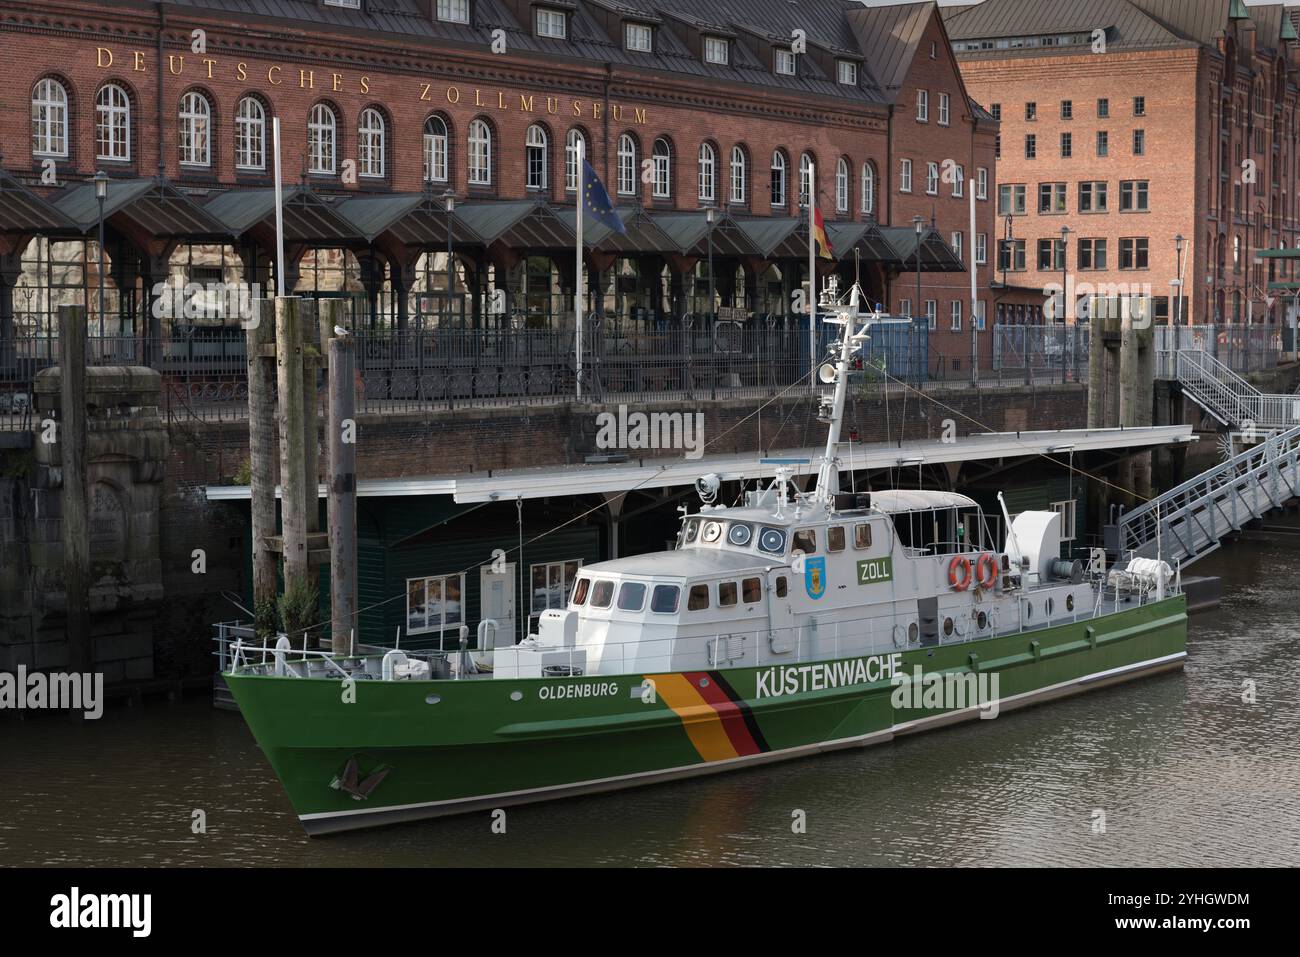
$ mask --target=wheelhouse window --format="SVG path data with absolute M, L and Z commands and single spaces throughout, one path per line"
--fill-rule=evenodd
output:
M 857 550 L 865 550 L 870 549 L 872 542 L 871 526 L 867 523 L 854 525 L 854 548 Z
M 680 593 L 678 586 L 672 585 L 656 585 L 653 590 L 651 600 L 651 611 L 660 614 L 675 614 L 678 608 Z
M 555 562 L 531 564 L 530 569 L 531 602 L 530 607 L 531 614 L 535 616 L 548 609 L 563 609 L 568 604 L 568 596 L 574 589 L 581 565 L 580 559 Z
M 257 97 L 247 96 L 241 99 L 238 105 L 235 121 L 236 127 L 236 166 L 241 169 L 250 170 L 266 170 L 266 122 L 265 109 Z
M 628 51 L 649 53 L 653 51 L 653 32 L 650 26 L 644 24 L 626 23 L 625 28 L 625 47 Z
M 49 77 L 38 82 L 33 89 L 31 104 L 32 130 L 32 151 L 34 156 L 57 157 L 68 157 L 68 94 L 63 84 Z
M 742 601 L 746 604 L 754 604 L 762 600 L 762 583 L 760 578 L 755 577 L 747 578 L 742 581 Z
M 310 113 L 308 127 L 308 156 L 309 172 L 316 174 L 332 175 L 336 168 L 336 118 L 332 109 L 324 104 L 316 104 Z
M 591 607 L 598 608 L 607 608 L 611 606 L 614 590 L 614 582 L 607 580 L 597 580 L 593 587 L 590 601 Z
M 486 122 L 479 118 L 470 123 L 468 139 L 469 184 L 479 186 L 491 186 L 492 134 Z
M 546 132 L 539 126 L 535 124 L 529 127 L 526 133 L 525 153 L 526 165 L 526 188 L 536 190 L 545 189 L 547 184 L 547 150 L 548 146 Z
M 359 174 L 364 177 L 373 178 L 382 178 L 385 174 L 385 166 L 386 128 L 384 118 L 377 109 L 367 108 L 361 112 L 358 127 L 358 146 Z
M 639 612 L 645 607 L 646 587 L 645 583 L 633 582 L 624 582 L 619 589 L 617 604 L 619 610 L 634 612 Z
M 562 11 L 543 7 L 537 9 L 535 19 L 537 36 L 559 39 L 564 39 L 567 35 L 567 21 L 566 14 Z
M 702 583 L 700 584 L 692 585 L 688 594 L 688 599 L 687 610 L 692 611 L 705 610 L 709 608 L 709 585 Z
M 791 545 L 795 551 L 801 551 L 805 554 L 815 554 L 817 550 L 816 541 L 816 533 L 815 529 L 803 529 L 795 531 Z
M 572 604 L 579 606 L 585 604 L 591 584 L 591 580 L 585 577 L 578 579 L 573 596 L 571 600 Z
M 447 124 L 440 116 L 432 116 L 424 123 L 423 146 L 424 180 L 434 182 L 446 182 L 448 178 L 448 147 L 449 141 Z
M 729 61 L 729 43 L 727 39 L 716 37 L 704 37 L 704 56 L 705 62 L 720 65 L 727 65 Z
M 408 634 L 442 633 L 448 630 L 457 629 L 464 621 L 462 598 L 464 594 L 465 576 L 460 574 L 407 579 L 406 630 Z
M 188 166 L 209 166 L 211 157 L 210 140 L 211 107 L 206 97 L 196 92 L 190 92 L 183 96 L 180 103 L 178 139 L 180 164 Z
M 718 585 L 718 603 L 719 607 L 732 607 L 736 605 L 738 600 L 738 587 L 735 581 L 721 582 Z
M 671 198 L 671 149 L 666 139 L 660 138 L 655 140 L 653 147 L 653 185 L 652 190 L 654 198 Z
M 98 91 L 96 98 L 96 153 L 98 159 L 129 161 L 131 157 L 130 113 L 131 107 L 129 96 L 123 88 L 116 84 L 107 84 Z
M 845 547 L 845 530 L 843 526 L 832 526 L 827 529 L 827 552 L 836 552 L 843 551 Z
M 469 20 L 469 0 L 438 0 L 436 13 L 438 21 L 467 24 Z

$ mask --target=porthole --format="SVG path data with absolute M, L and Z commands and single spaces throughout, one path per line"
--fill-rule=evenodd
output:
M 1073 612 L 1075 607 L 1075 602 L 1074 595 L 1071 593 L 1066 596 L 1066 608 L 1067 612 Z
M 759 547 L 762 551 L 773 554 L 782 554 L 785 546 L 785 536 L 782 531 L 774 528 L 764 528 L 760 535 Z
M 1025 616 L 1026 620 L 1032 620 L 1034 612 L 1033 601 L 1028 601 L 1030 602 L 1026 602 L 1026 609 Z
M 908 639 L 909 643 L 914 643 L 918 641 L 919 637 L 919 627 L 917 623 L 913 622 L 908 625 Z
M 510 700 L 515 701 L 520 701 L 523 697 L 522 692 L 516 690 L 510 693 Z
M 1050 619 L 1054 613 L 1054 600 L 1051 596 L 1045 599 L 1045 615 Z
M 436 694 L 431 694 L 426 697 L 426 703 L 432 705 L 438 704 L 441 700 L 440 696 Z
M 977 626 L 980 631 L 985 630 L 988 624 L 988 616 L 983 610 L 977 613 Z
M 728 534 L 729 541 L 734 545 L 743 547 L 749 543 L 752 537 L 752 531 L 750 526 L 745 524 L 733 524 L 730 528 Z
M 944 619 L 943 628 L 944 637 L 951 637 L 954 631 L 954 623 L 952 617 L 948 617 Z
M 722 526 L 719 522 L 711 521 L 704 524 L 701 537 L 704 542 L 711 543 L 718 541 L 722 533 Z

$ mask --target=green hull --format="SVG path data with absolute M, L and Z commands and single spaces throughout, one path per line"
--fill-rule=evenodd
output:
M 344 703 L 345 685 L 336 679 L 228 675 L 229 688 L 308 832 L 317 834 L 618 788 L 754 765 L 831 749 L 880 743 L 903 734 L 979 717 L 978 706 L 929 707 L 931 700 L 903 696 L 883 671 L 886 661 L 910 675 L 918 665 L 925 674 L 995 676 L 1000 711 L 1183 666 L 1188 621 L 1182 595 L 1104 617 L 1006 636 L 837 661 L 672 674 L 512 680 L 358 681 L 353 702 Z M 360 778 L 379 782 L 362 799 L 332 785 L 352 760 Z

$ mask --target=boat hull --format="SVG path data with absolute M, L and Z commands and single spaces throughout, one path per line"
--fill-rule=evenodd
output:
M 1183 667 L 1187 626 L 1185 599 L 1178 596 L 1104 617 L 980 640 L 823 662 L 720 669 L 700 672 L 509 680 L 357 682 L 349 687 L 337 680 L 229 674 L 230 690 L 286 791 L 305 829 L 314 835 L 618 789 L 749 767 L 838 749 L 884 743 L 897 737 L 981 717 L 988 699 L 932 700 L 892 676 L 950 676 L 995 683 L 998 713 Z M 348 787 L 337 786 L 349 767 L 356 772 Z

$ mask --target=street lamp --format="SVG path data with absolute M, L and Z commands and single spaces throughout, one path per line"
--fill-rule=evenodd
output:
M 1176 255 L 1176 279 L 1170 284 L 1176 286 L 1176 319 L 1174 310 L 1170 314 L 1171 320 L 1177 325 L 1181 325 L 1183 272 L 1182 267 L 1182 257 L 1185 241 L 1183 235 L 1177 234 L 1174 240 Z
M 1063 226 L 1061 230 L 1060 251 L 1060 257 L 1062 276 L 1061 306 L 1059 320 L 1063 325 L 1067 320 L 1067 294 L 1068 282 L 1067 251 L 1068 237 L 1072 230 L 1067 226 Z
M 712 238 L 715 219 L 715 209 L 711 206 L 706 208 L 705 213 L 707 226 L 708 254 L 708 312 L 711 316 L 714 312 L 715 294 L 715 284 L 713 260 L 713 242 Z
M 446 319 L 450 322 L 452 307 L 452 299 L 454 288 L 454 272 L 452 248 L 452 242 L 453 216 L 455 208 L 455 193 L 449 189 L 443 193 L 444 208 L 446 215 L 447 248 L 446 253 L 447 284 Z
M 909 330 L 909 363 L 910 371 L 915 372 L 915 350 L 914 345 L 916 317 L 920 314 L 922 308 L 921 271 L 921 244 L 925 221 L 921 215 L 913 216 L 913 222 L 916 239 L 916 305 L 911 326 Z
M 98 223 L 98 277 L 99 285 L 98 296 L 100 335 L 101 341 L 104 336 L 105 306 L 105 234 L 104 211 L 108 189 L 109 177 L 102 169 L 94 173 L 93 182 L 99 212 Z

